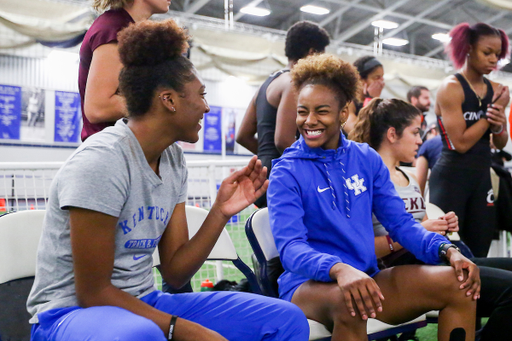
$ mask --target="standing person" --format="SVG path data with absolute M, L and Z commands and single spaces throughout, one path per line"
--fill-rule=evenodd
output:
M 344 125 L 343 130 L 347 136 L 353 128 L 357 120 L 357 116 L 360 110 L 373 98 L 380 97 L 385 84 L 384 77 L 384 70 L 383 66 L 379 60 L 372 56 L 364 56 L 357 59 L 353 64 L 357 69 L 363 85 L 355 100 L 349 104 L 349 115 Z
M 97 18 L 87 32 L 80 48 L 80 58 L 78 82 L 80 95 L 83 124 L 81 138 L 83 142 L 90 136 L 102 130 L 106 127 L 114 125 L 117 120 L 127 115 L 126 103 L 118 90 L 119 84 L 118 77 L 122 66 L 117 47 L 117 33 L 132 23 L 148 19 L 154 13 L 167 13 L 171 0 L 93 0 L 93 8 L 100 12 L 106 11 Z
M 387 168 L 378 154 L 367 145 L 346 140 L 340 129 L 348 113 L 347 104 L 353 100 L 359 87 L 357 71 L 350 65 L 333 56 L 323 54 L 309 57 L 298 62 L 291 74 L 294 86 L 298 91 L 297 123 L 301 136 L 274 164 L 268 191 L 270 223 L 283 266 L 285 271 L 278 280 L 280 297 L 298 305 L 308 318 L 321 322 L 332 332 L 332 340 L 367 340 L 366 323 L 369 316 L 391 324 L 402 323 L 433 309 L 439 310 L 439 341 L 474 340 L 476 300 L 480 290 L 479 269 L 440 235 L 426 230 L 405 211 L 403 202 L 394 189 Z M 372 210 L 394 238 L 427 263 L 437 263 L 442 259 L 452 266 L 410 265 L 379 271 L 375 254 L 372 220 Z
M 54 179 L 39 248 L 35 280 L 27 304 L 32 320 L 32 341 L 107 340 L 133 341 L 198 340 L 307 340 L 309 335 L 307 320 L 299 309 L 286 302 L 258 295 L 235 292 L 209 292 L 172 295 L 155 290 L 152 273 L 152 254 L 158 246 L 163 278 L 178 287 L 189 280 L 202 265 L 230 217 L 254 201 L 267 188 L 266 170 L 255 157 L 241 170 L 235 172 L 223 181 L 208 216 L 195 236 L 189 241 L 185 205 L 187 194 L 187 171 L 183 153 L 176 141 L 197 142 L 201 118 L 210 110 L 205 98 L 205 86 L 191 62 L 181 54 L 187 46 L 188 35 L 173 20 L 159 22 L 143 21 L 130 26 L 119 34 L 119 50 L 123 68 L 120 75 L 120 88 L 126 100 L 130 120 L 118 120 L 116 124 L 91 137 L 68 159 Z
M 274 73 L 264 82 L 255 95 L 248 107 L 237 136 L 237 142 L 258 156 L 270 173 L 272 165 L 272 160 L 278 158 L 287 147 L 291 146 L 296 139 L 297 129 L 295 123 L 297 99 L 291 85 L 291 79 L 289 73 L 298 60 L 315 53 L 323 53 L 330 41 L 327 31 L 316 24 L 308 21 L 302 21 L 295 24 L 288 30 L 285 45 L 285 53 L 288 59 L 288 64 L 286 68 Z M 266 194 L 254 203 L 259 207 L 267 207 Z M 254 137 L 257 132 L 258 138 Z
M 489 136 L 493 135 L 494 144 L 500 149 L 506 145 L 508 137 L 506 120 L 504 110 L 509 101 L 509 92 L 507 88 L 484 77 L 497 67 L 498 61 L 507 55 L 509 43 L 507 35 L 503 31 L 482 23 L 471 26 L 463 22 L 450 31 L 451 41 L 446 48 L 456 68 L 461 69 L 459 73 L 448 77 L 444 80 L 437 94 L 435 109 L 442 137 L 443 147 L 441 156 L 432 171 L 430 179 L 430 201 L 446 212 L 453 211 L 459 216 L 460 236 L 477 257 L 487 257 L 495 227 L 494 197 L 490 177 L 491 157 Z
M 419 185 L 414 176 L 396 165 L 400 162 L 410 162 L 414 157 L 421 142 L 420 134 L 421 114 L 413 106 L 397 99 L 387 100 L 378 99 L 372 102 L 361 111 L 355 128 L 350 136 L 354 141 L 367 143 L 378 152 L 389 171 L 391 179 L 398 194 L 404 202 L 406 211 L 412 214 L 415 220 L 428 230 L 445 236 L 450 232 L 458 232 L 458 220 L 454 212 L 449 212 L 441 217 L 427 217 L 424 198 L 418 190 Z M 488 321 L 479 334 L 479 341 L 507 340 L 512 334 L 512 325 L 509 320 L 512 313 L 512 258 L 471 258 L 479 266 L 481 281 L 481 296 L 477 303 L 477 318 L 489 317 Z M 389 238 L 388 232 L 374 215 L 373 223 L 375 238 L 375 249 L 377 257 L 382 259 L 384 264 L 389 267 L 399 265 L 421 263 L 398 243 Z

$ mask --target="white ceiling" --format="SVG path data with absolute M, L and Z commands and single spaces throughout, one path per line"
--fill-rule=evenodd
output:
M 431 38 L 432 33 L 448 32 L 450 28 L 461 22 L 475 23 L 481 21 L 503 29 L 510 36 L 512 32 L 512 0 L 506 0 L 232 0 L 234 21 L 249 27 L 256 26 L 284 33 L 291 25 L 300 20 L 310 20 L 318 23 L 327 29 L 331 36 L 333 43 L 347 43 L 371 46 L 374 40 L 374 29 L 371 25 L 372 20 L 383 19 L 394 21 L 400 25 L 397 29 L 384 31 L 384 37 L 398 37 L 408 39 L 410 43 L 402 47 L 384 47 L 396 51 L 414 55 L 444 59 L 443 47 L 440 42 Z M 58 30 L 70 30 L 90 23 L 95 15 L 90 8 L 90 2 L 86 0 L 0 0 L 0 23 L 6 24 L 4 20 L 6 16 L 14 21 L 22 17 L 33 23 L 34 27 L 40 31 L 50 27 L 44 23 L 50 22 L 61 25 Z M 209 18 L 224 19 L 224 0 L 173 0 L 170 9 L 188 16 L 193 22 L 194 18 L 201 20 Z M 271 9 L 272 13 L 266 17 L 257 17 L 241 14 L 239 9 L 250 4 Z M 305 4 L 314 4 L 329 8 L 330 14 L 322 16 L 303 13 L 298 9 Z M 0 45 L 5 45 L 5 40 Z M 506 69 L 512 69 L 510 65 Z

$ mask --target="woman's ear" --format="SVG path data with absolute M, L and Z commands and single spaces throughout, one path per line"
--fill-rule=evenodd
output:
M 349 113 L 349 108 L 350 102 L 347 102 L 344 107 L 342 107 L 339 113 L 339 118 L 342 125 L 347 121 Z
M 173 99 L 176 94 L 172 92 L 174 91 L 164 90 L 166 91 L 161 91 L 159 95 L 158 94 L 159 99 L 161 102 L 161 104 L 169 110 L 173 112 L 176 112 L 175 103 Z
M 398 140 L 398 137 L 396 133 L 396 129 L 393 127 L 388 128 L 386 136 L 386 137 L 389 142 L 393 144 L 394 143 Z

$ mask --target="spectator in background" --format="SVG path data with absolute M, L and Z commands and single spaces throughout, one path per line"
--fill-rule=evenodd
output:
M 384 79 L 384 70 L 382 64 L 374 56 L 364 56 L 357 59 L 353 64 L 356 67 L 362 82 L 362 87 L 361 91 L 354 100 L 354 101 L 350 103 L 348 107 L 349 111 L 349 116 L 343 127 L 343 132 L 347 135 L 351 132 L 356 122 L 359 111 L 373 98 L 380 97 L 385 84 Z
M 93 0 L 93 8 L 99 12 L 104 12 L 94 22 L 87 32 L 80 48 L 80 60 L 78 81 L 83 122 L 81 136 L 82 142 L 93 134 L 98 132 L 109 126 L 113 126 L 117 120 L 127 115 L 126 103 L 118 90 L 119 83 L 118 78 L 122 66 L 117 47 L 117 33 L 132 23 L 148 19 L 152 15 L 156 13 L 167 13 L 171 0 Z
M 439 158 L 441 154 L 442 148 L 442 141 L 437 128 L 434 126 L 427 130 L 424 135 L 423 143 L 419 149 L 417 156 L 415 165 L 416 169 L 416 175 L 421 191 L 422 195 L 425 195 L 425 189 L 426 183 L 428 179 L 428 171 L 432 169 Z
M 420 136 L 424 136 L 426 130 L 427 124 L 425 119 L 426 113 L 430 108 L 430 92 L 426 87 L 422 86 L 414 86 L 407 92 L 407 98 L 408 102 L 418 109 L 421 113 L 421 125 Z M 415 157 L 414 161 L 409 163 L 407 162 L 400 161 L 400 166 L 406 166 L 411 167 L 416 166 L 417 159 Z
M 413 86 L 407 93 L 407 101 L 417 108 L 422 114 L 421 118 L 422 124 L 426 121 L 426 113 L 429 111 L 431 103 L 430 98 L 430 92 L 427 87 L 421 86 Z
M 327 31 L 315 23 L 307 21 L 302 21 L 295 24 L 288 30 L 285 45 L 285 53 L 288 59 L 288 64 L 286 68 L 271 74 L 261 86 L 251 101 L 248 107 L 240 127 L 236 140 L 241 145 L 253 153 L 258 155 L 258 157 L 267 168 L 270 174 L 273 159 L 280 157 L 283 151 L 295 142 L 297 135 L 297 127 L 295 122 L 297 115 L 296 107 L 297 99 L 296 95 L 292 88 L 289 72 L 299 60 L 315 53 L 323 53 L 330 41 Z M 266 195 L 264 195 L 254 203 L 259 207 L 267 207 Z M 257 132 L 258 138 L 254 137 Z

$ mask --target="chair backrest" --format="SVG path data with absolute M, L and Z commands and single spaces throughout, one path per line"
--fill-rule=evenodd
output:
M 268 208 L 264 208 L 255 212 L 250 219 L 251 223 L 249 228 L 252 228 L 252 231 L 266 260 L 268 261 L 274 258 L 279 256 L 279 254 L 275 244 L 274 238 L 271 230 L 269 218 Z
M 215 245 L 207 258 L 209 260 L 227 260 L 234 261 L 238 259 L 238 255 L 231 239 L 226 229 L 223 229 Z M 187 222 L 189 234 L 189 238 L 192 238 L 199 230 L 206 218 L 209 212 L 205 209 L 187 205 L 185 206 Z M 160 264 L 158 250 L 157 248 L 153 254 L 153 265 L 155 266 Z
M 41 234 L 45 212 L 44 210 L 31 210 L 29 211 L 21 211 L 4 215 L 0 217 L 0 284 L 16 279 L 33 276 L 35 275 L 36 261 L 37 250 Z
M 252 291 L 256 293 L 261 293 L 260 289 L 255 276 L 251 269 L 239 258 L 233 243 L 226 229 L 224 228 L 212 250 L 207 258 L 209 260 L 222 260 L 231 261 L 247 278 L 251 286 Z M 189 238 L 192 238 L 199 230 L 206 218 L 209 212 L 204 209 L 187 205 L 185 208 L 188 228 L 189 232 Z M 159 253 L 158 254 L 158 247 L 153 254 L 153 265 L 155 266 L 160 264 Z
M 45 212 L 44 210 L 32 210 L 6 214 L 0 217 L 0 340 L 9 340 L 26 341 L 30 340 L 31 325 L 27 321 L 31 318 L 26 309 L 26 301 L 30 291 L 35 273 L 37 250 L 41 234 Z
M 277 287 L 277 283 L 269 277 L 269 261 L 280 256 L 275 244 L 270 225 L 268 209 L 266 208 L 262 208 L 252 214 L 246 222 L 245 228 L 248 239 L 258 263 L 258 267 L 256 271 L 256 276 L 264 295 L 274 297 L 278 297 Z

